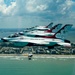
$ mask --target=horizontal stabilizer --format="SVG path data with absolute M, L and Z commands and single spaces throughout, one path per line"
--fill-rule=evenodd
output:
M 59 43 L 58 44 L 58 45 L 66 47 L 71 47 L 71 44 L 69 43 L 61 42 Z

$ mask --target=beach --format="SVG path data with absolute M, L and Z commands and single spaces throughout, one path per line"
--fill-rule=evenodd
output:
M 33 54 L 33 57 L 31 58 L 75 58 L 75 55 L 54 55 L 42 54 Z M 28 54 L 0 54 L 0 57 L 17 57 L 15 56 L 19 57 L 23 57 L 28 58 Z

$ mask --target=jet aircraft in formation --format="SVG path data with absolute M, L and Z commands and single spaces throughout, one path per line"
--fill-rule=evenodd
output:
M 52 27 L 53 23 L 52 21 L 49 25 L 45 26 L 38 26 L 27 29 L 29 30 L 27 31 L 24 30 L 23 32 L 19 32 L 18 34 L 15 34 L 11 36 L 1 38 L 2 42 L 10 42 L 15 46 L 20 46 L 24 47 L 25 46 L 42 46 L 53 47 L 58 45 L 66 47 L 71 47 L 71 42 L 68 40 L 64 39 L 61 37 L 59 37 L 59 35 L 67 33 L 71 28 L 72 26 L 72 24 L 67 24 L 62 27 L 61 28 L 62 24 L 58 24 L 53 26 Z

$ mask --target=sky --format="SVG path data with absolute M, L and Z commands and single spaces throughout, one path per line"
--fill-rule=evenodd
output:
M 75 27 L 75 0 L 0 0 L 0 28 L 25 28 L 32 27 L 38 25 L 38 26 L 43 25 L 47 25 L 51 22 L 55 23 L 54 24 L 54 25 L 58 23 L 62 23 L 63 25 L 71 23 L 69 24 L 73 24 L 73 27 Z

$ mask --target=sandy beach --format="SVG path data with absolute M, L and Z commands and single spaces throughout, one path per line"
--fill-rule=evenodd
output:
M 75 58 L 75 55 L 54 55 L 42 54 L 33 54 L 33 57 L 31 58 Z M 17 57 L 15 56 L 19 57 L 23 57 L 28 58 L 28 54 L 0 54 L 0 57 Z

